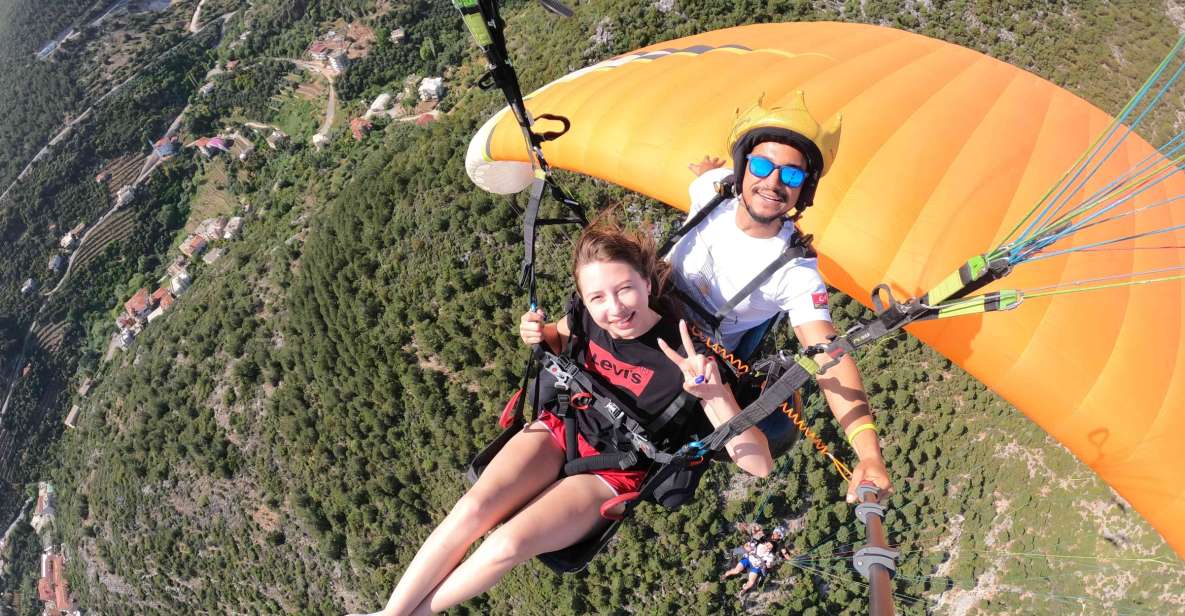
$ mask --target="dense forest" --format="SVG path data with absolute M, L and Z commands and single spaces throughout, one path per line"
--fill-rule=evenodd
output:
M 498 198 L 475 189 L 463 171 L 463 150 L 476 127 L 503 104 L 498 94 L 471 87 L 482 65 L 451 5 L 425 0 L 401 2 L 283 0 L 242 6 L 222 31 L 211 29 L 182 42 L 161 36 L 160 56 L 76 129 L 0 205 L 0 235 L 16 249 L 0 257 L 0 356 L 21 354 L 32 320 L 69 324 L 57 349 L 31 348 L 33 370 L 18 385 L 3 427 L 17 444 L 3 518 L 26 502 L 28 482 L 50 478 L 61 496 L 52 539 L 66 547 L 68 581 L 79 606 L 96 613 L 338 613 L 379 608 L 420 542 L 466 487 L 461 476 L 470 457 L 497 433 L 496 414 L 514 387 L 525 352 L 513 332 L 525 296 L 517 284 L 522 247 L 517 212 L 525 197 Z M 895 587 L 901 613 L 1077 613 L 1157 613 L 1185 583 L 1185 568 L 1151 528 L 1072 456 L 958 367 L 904 335 L 870 349 L 859 358 L 898 490 L 890 501 L 889 532 L 904 554 Z M 466 614 L 864 613 L 866 592 L 847 560 L 863 533 L 843 499 L 843 482 L 809 446 L 798 446 L 780 460 L 775 476 L 761 483 L 724 464 L 713 465 L 695 502 L 674 513 L 645 506 L 586 574 L 558 577 L 536 563 L 518 569 L 493 591 L 453 611 Z M 1044 76 L 1115 113 L 1178 35 L 1164 8 L 1135 0 L 1049 3 L 1020 0 L 893 2 L 638 2 L 597 0 L 578 3 L 576 18 L 559 21 L 531 2 L 510 2 L 505 10 L 515 64 L 528 89 L 600 59 L 675 36 L 751 22 L 838 19 L 896 26 L 975 48 Z M 187 138 L 253 119 L 271 121 L 295 78 L 280 58 L 295 56 L 331 25 L 355 20 L 375 28 L 377 45 L 336 83 L 343 110 L 363 110 L 376 93 L 398 91 L 408 76 L 453 73 L 441 121 L 424 126 L 382 119 L 358 142 L 339 124 L 322 150 L 303 144 L 272 150 L 256 137 L 257 157 L 232 165 L 223 186 L 247 220 L 244 234 L 217 263 L 194 263 L 194 286 L 125 351 L 104 360 L 113 315 L 136 287 L 160 279 L 213 164 L 188 150 L 157 168 L 128 206 L 129 234 L 105 247 L 48 299 L 16 292 L 27 271 L 42 272 L 62 230 L 111 208 L 111 195 L 92 178 L 115 157 L 143 154 L 187 104 Z M 744 605 L 718 577 L 742 536 L 733 529 L 742 520 L 789 526 L 795 561 L 783 563 Z M 674 220 L 670 209 L 601 182 L 564 174 L 564 186 L 594 210 L 621 203 L 633 219 Z M 557 311 L 566 295 L 571 230 L 548 230 L 540 240 L 543 305 Z M 0 588 L 35 597 L 38 545 L 29 526 L 15 530 Z M 40 27 L 0 44 L 27 66 L 39 45 L 76 19 L 65 7 L 52 19 L 17 1 L 10 14 Z M 26 132 L 0 132 L 15 148 L 14 177 L 61 118 L 43 108 Z M 869 313 L 852 299 L 832 293 L 832 310 L 840 329 Z M 812 427 L 848 458 L 842 437 L 814 399 Z M 236 58 L 243 68 L 215 76 L 209 96 L 196 93 L 209 68 Z M 1151 121 L 1150 139 L 1166 136 L 1176 118 L 1166 114 Z M 61 417 L 73 403 L 81 408 L 76 430 L 61 429 Z M 96 384 L 85 398 L 74 387 L 86 376 Z M 180 23 L 184 10 L 143 26 Z M 791 348 L 781 331 L 766 348 Z M 408 35 L 399 45 L 387 39 L 400 26 Z M 21 615 L 39 613 L 38 603 L 25 602 Z

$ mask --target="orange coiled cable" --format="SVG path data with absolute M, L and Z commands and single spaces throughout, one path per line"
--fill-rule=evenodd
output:
M 795 404 L 791 405 L 787 400 L 781 404 L 781 412 L 786 415 L 803 435 L 810 439 L 815 449 L 822 455 L 830 459 L 834 468 L 846 479 L 851 479 L 851 471 L 849 467 L 832 453 L 829 447 L 814 430 L 807 425 L 802 413 L 801 393 L 795 391 Z M 716 342 L 695 325 L 690 325 L 690 332 L 714 353 L 731 366 L 738 376 L 750 373 L 752 369 L 745 362 L 727 350 L 723 345 Z

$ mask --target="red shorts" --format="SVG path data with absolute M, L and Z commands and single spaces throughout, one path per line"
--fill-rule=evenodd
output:
M 590 471 L 590 473 L 599 477 L 618 495 L 639 491 L 648 472 L 644 470 L 629 470 L 607 469 L 603 470 Z M 563 420 L 551 413 L 544 411 L 537 418 L 546 426 L 560 449 L 566 451 L 566 432 Z M 582 435 L 577 434 L 578 451 L 581 458 L 600 454 Z

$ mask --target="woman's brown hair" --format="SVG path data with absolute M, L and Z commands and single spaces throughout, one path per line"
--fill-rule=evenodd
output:
M 670 276 L 672 270 L 670 264 L 658 257 L 656 243 L 646 228 L 625 231 L 611 213 L 599 217 L 585 228 L 577 241 L 572 264 L 572 273 L 579 294 L 579 281 L 576 275 L 580 268 L 589 263 L 608 262 L 618 262 L 627 264 L 649 281 L 651 286 L 650 303 L 652 308 L 673 315 L 673 304 L 667 296 Z

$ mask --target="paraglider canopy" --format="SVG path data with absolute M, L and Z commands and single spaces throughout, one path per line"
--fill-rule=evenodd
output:
M 828 282 L 862 301 L 884 280 L 902 297 L 920 296 L 970 257 L 995 249 L 1011 266 L 1026 263 L 1007 278 L 1012 286 L 1029 290 L 1090 280 L 1128 280 L 1143 273 L 1183 268 L 1181 251 L 1162 248 L 1185 240 L 1174 208 L 1158 207 L 1185 195 L 1185 182 L 1161 153 L 1134 134 L 1094 160 L 1098 166 L 1068 174 L 1113 123 L 1106 113 L 1046 80 L 972 50 L 911 33 L 869 25 L 819 22 L 753 25 L 711 32 L 646 47 L 563 76 L 525 98 L 530 114 L 560 114 L 572 123 L 568 134 L 541 147 L 550 165 L 604 179 L 684 210 L 688 205 L 686 164 L 708 155 L 730 159 L 728 139 L 738 113 L 760 98 L 767 107 L 793 108 L 802 90 L 813 118 L 843 118 L 843 140 L 801 226 L 816 237 L 821 269 Z M 1139 510 L 1180 554 L 1185 554 L 1185 485 L 1175 475 L 1185 464 L 1185 368 L 1176 358 L 1185 341 L 1180 280 L 1142 287 L 1123 286 L 1082 296 L 1030 294 L 1025 308 L 1003 315 L 972 316 L 912 325 L 911 332 L 1002 395 L 1078 456 Z M 504 110 L 484 125 L 470 144 L 466 163 L 471 177 L 481 188 L 503 194 L 523 189 L 533 176 L 520 128 Z M 1081 204 L 1121 206 L 1113 215 L 1083 219 Z M 1145 187 L 1136 168 L 1163 174 Z M 1034 204 L 1052 207 L 1033 214 Z M 1121 238 L 1124 250 L 1110 249 Z

